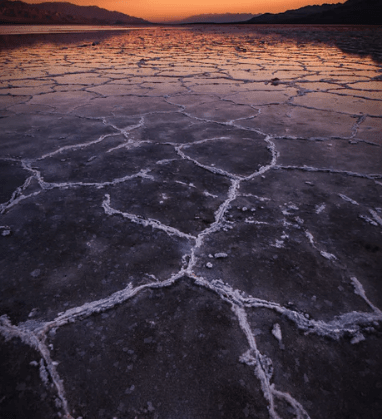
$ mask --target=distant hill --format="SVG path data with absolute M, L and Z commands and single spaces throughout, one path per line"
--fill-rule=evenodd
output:
M 28 4 L 21 1 L 0 1 L 0 24 L 58 24 L 82 24 L 101 25 L 150 24 L 147 21 L 118 12 L 114 12 L 94 6 L 78 6 L 70 3 L 62 2 L 55 3 L 51 2 L 36 4 Z
M 348 0 L 344 3 L 330 4 L 324 4 L 320 6 L 307 6 L 299 9 L 287 11 L 283 13 L 275 14 L 266 13 L 248 20 L 244 23 L 263 24 L 359 24 L 382 25 L 382 0 Z
M 259 15 L 257 15 L 246 13 L 239 13 L 235 14 L 231 13 L 225 13 L 223 14 L 204 14 L 194 15 L 182 20 L 170 23 L 182 24 L 201 23 L 227 23 L 245 21 Z

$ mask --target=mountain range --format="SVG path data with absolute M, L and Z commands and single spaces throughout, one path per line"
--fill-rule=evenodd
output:
M 103 25 L 132 25 L 149 24 L 149 22 L 139 18 L 130 16 L 119 12 L 111 11 L 94 6 L 79 6 L 66 2 L 49 2 L 37 4 L 30 4 L 20 1 L 16 1 L 0 0 L 0 24 L 14 23 L 23 24 L 80 24 Z
M 173 23 L 181 24 L 200 23 L 238 23 L 261 24 L 359 24 L 382 25 L 382 0 L 348 0 L 343 3 L 306 6 L 295 10 L 289 10 L 283 13 L 276 14 L 266 13 L 261 15 L 245 14 L 241 13 L 237 14 L 228 13 L 224 14 L 199 14 Z M 20 1 L 0 0 L 0 24 L 79 24 L 102 25 L 147 25 L 151 23 L 140 18 L 130 16 L 119 12 L 111 11 L 94 6 L 79 6 L 66 2 L 48 2 L 37 4 L 30 4 Z
M 382 0 L 348 0 L 344 3 L 330 4 L 324 4 L 320 6 L 308 6 L 293 10 L 289 10 L 283 13 L 275 14 L 266 13 L 256 17 L 252 18 L 244 23 L 263 24 L 355 24 L 378 25 L 382 24 Z
M 239 13 L 235 14 L 231 13 L 218 14 L 215 13 L 211 14 L 200 14 L 191 16 L 181 20 L 172 21 L 168 23 L 175 24 L 182 24 L 203 23 L 228 23 L 246 21 L 258 15 L 247 13 Z

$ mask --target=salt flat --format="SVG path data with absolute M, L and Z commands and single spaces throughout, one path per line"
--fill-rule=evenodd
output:
M 382 56 L 381 29 L 360 27 L 259 27 L 233 26 L 158 27 L 81 34 L 15 35 L 1 38 L 0 65 L 0 344 L 0 418 L 166 418 L 376 419 L 382 417 L 382 284 Z

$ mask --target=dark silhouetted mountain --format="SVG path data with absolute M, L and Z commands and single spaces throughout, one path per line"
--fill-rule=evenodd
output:
M 47 11 L 54 11 L 54 12 L 83 18 L 101 21 L 106 21 L 116 23 L 148 23 L 145 20 L 127 15 L 119 12 L 113 11 L 109 11 L 105 9 L 100 8 L 96 6 L 79 6 L 66 2 L 48 2 L 44 3 L 34 5 L 39 9 Z
M 320 6 L 307 6 L 299 9 L 287 11 L 283 13 L 275 14 L 266 13 L 257 17 L 251 19 L 244 23 L 265 24 L 359 24 L 382 25 L 382 0 L 348 0 L 344 3 L 330 4 L 324 4 Z
M 51 2 L 38 4 L 28 4 L 21 1 L 0 1 L 0 23 L 16 23 L 23 24 L 27 23 L 40 24 L 50 23 L 61 24 L 90 24 L 94 25 L 139 24 L 150 24 L 147 21 L 118 12 L 114 12 L 94 6 L 78 6 L 70 3 L 62 2 L 55 3 Z
M 257 15 L 246 13 L 239 13 L 235 14 L 231 13 L 225 13 L 223 14 L 204 14 L 194 15 L 182 20 L 171 22 L 172 23 L 180 24 L 201 23 L 229 23 L 245 21 L 259 15 Z

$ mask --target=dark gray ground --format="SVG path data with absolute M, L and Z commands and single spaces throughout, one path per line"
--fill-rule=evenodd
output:
M 323 43 L 306 28 L 301 36 L 292 28 L 280 34 L 245 26 L 186 29 L 139 29 L 119 34 L 50 36 L 13 38 L 11 47 L 0 52 L 0 418 L 215 419 L 268 418 L 277 419 L 380 419 L 382 410 L 382 65 L 368 57 L 339 50 L 322 30 Z M 365 29 L 352 28 L 346 46 L 355 53 Z M 375 27 L 375 37 L 381 37 L 381 30 Z

